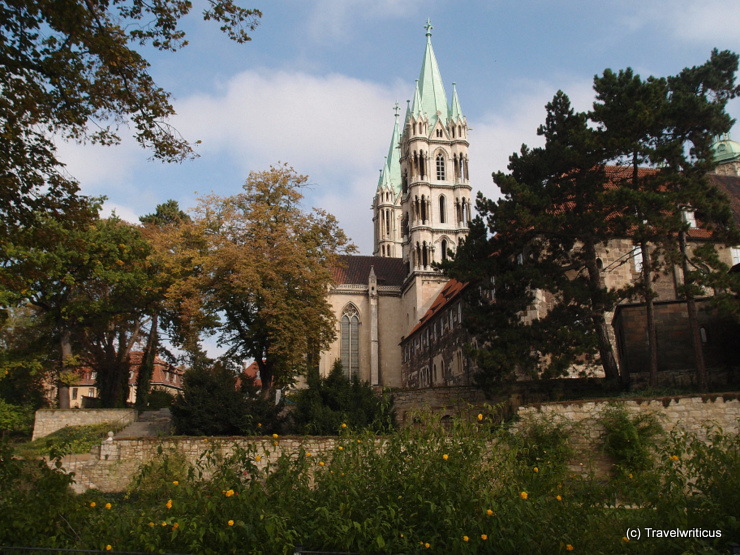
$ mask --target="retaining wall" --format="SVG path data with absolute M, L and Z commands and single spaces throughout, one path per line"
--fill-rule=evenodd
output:
M 43 409 L 36 411 L 34 427 L 32 438 L 34 440 L 48 435 L 67 426 L 74 426 L 98 424 L 104 422 L 108 422 L 123 427 L 135 421 L 137 412 L 133 409 Z

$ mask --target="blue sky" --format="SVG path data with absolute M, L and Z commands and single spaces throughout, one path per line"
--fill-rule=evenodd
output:
M 371 202 L 391 136 L 395 101 L 403 105 L 412 97 L 425 46 L 425 22 L 431 18 L 434 49 L 449 96 L 454 81 L 470 128 L 470 166 L 473 189 L 496 196 L 490 173 L 506 168 L 508 156 L 523 144 L 540 145 L 535 128 L 544 121 L 544 106 L 559 88 L 567 92 L 577 109 L 587 110 L 592 102 L 591 79 L 608 67 L 616 70 L 631 67 L 643 77 L 675 74 L 685 67 L 704 63 L 714 47 L 740 52 L 740 2 L 707 0 L 572 0 L 496 1 L 288 0 L 245 4 L 265 13 L 251 43 L 233 44 L 210 22 L 202 22 L 196 13 L 203 5 L 196 0 L 194 13 L 183 22 L 191 45 L 176 53 L 147 52 L 155 80 L 172 93 L 177 116 L 170 122 L 188 139 L 197 142 L 198 159 L 174 166 L 148 160 L 149 154 L 127 138 L 116 148 L 60 144 L 60 155 L 87 194 L 108 196 L 107 208 L 132 221 L 169 199 L 176 199 L 184 209 L 195 207 L 197 197 L 212 192 L 224 196 L 238 192 L 250 170 L 263 170 L 284 161 L 312 179 L 305 203 L 332 211 L 363 254 L 372 254 Z M 740 99 L 729 105 L 730 114 L 740 119 Z M 740 126 L 735 126 L 733 138 L 740 141 Z

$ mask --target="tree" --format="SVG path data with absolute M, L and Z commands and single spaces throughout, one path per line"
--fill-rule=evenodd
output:
M 220 335 L 219 343 L 229 348 L 226 356 L 241 360 L 255 359 L 259 368 L 264 396 L 269 396 L 273 389 L 289 385 L 295 376 L 304 371 L 307 357 L 328 347 L 335 334 L 334 317 L 326 297 L 326 291 L 333 282 L 331 268 L 339 254 L 354 250 L 333 216 L 320 210 L 305 212 L 300 208 L 301 190 L 308 180 L 285 164 L 262 172 L 251 172 L 241 193 L 227 198 L 212 196 L 202 200 L 195 213 L 193 227 L 183 233 L 198 233 L 207 246 L 207 256 L 202 259 L 203 270 L 197 282 L 207 312 L 221 319 L 216 328 Z
M 459 250 L 451 269 L 452 275 L 467 281 L 473 279 L 479 287 L 469 288 L 471 312 L 465 320 L 479 343 L 474 352 L 482 374 L 476 379 L 489 387 L 517 373 L 556 376 L 564 372 L 577 361 L 591 363 L 597 351 L 606 376 L 614 381 L 619 375 L 607 329 L 606 314 L 613 304 L 614 296 L 605 286 L 597 262 L 597 247 L 609 237 L 611 207 L 608 201 L 607 181 L 601 160 L 602 152 L 585 114 L 574 112 L 566 95 L 559 91 L 548 105 L 546 123 L 537 131 L 547 139 L 544 147 L 533 149 L 525 147 L 510 157 L 509 174 L 494 173 L 494 179 L 504 196 L 496 203 L 479 197 L 478 208 L 481 219 L 476 221 L 466 242 Z M 478 275 L 482 264 L 485 269 L 485 275 Z
M 167 92 L 155 84 L 148 70 L 149 64 L 136 47 L 151 47 L 165 51 L 174 51 L 187 44 L 184 32 L 177 25 L 193 6 L 188 1 L 166 0 L 150 3 L 139 0 L 112 3 L 95 0 L 48 1 L 14 0 L 0 5 L 0 87 L 3 93 L 0 103 L 0 133 L 4 139 L 0 154 L 0 220 L 5 233 L 41 209 L 63 214 L 77 203 L 77 184 L 63 175 L 53 142 L 54 137 L 107 144 L 119 142 L 118 130 L 122 125 L 132 128 L 136 139 L 141 145 L 151 149 L 154 157 L 166 161 L 180 161 L 192 155 L 192 148 L 165 120 L 174 113 Z M 261 16 L 259 11 L 238 7 L 233 0 L 210 0 L 202 17 L 218 22 L 229 37 L 238 42 L 248 41 Z
M 710 271 L 713 248 L 696 249 L 690 254 L 687 242 L 689 226 L 685 213 L 696 213 L 698 225 L 710 231 L 713 240 L 734 242 L 736 237 L 727 201 L 708 180 L 707 173 L 714 167 L 711 146 L 717 136 L 729 131 L 733 121 L 725 111 L 727 101 L 739 93 L 734 81 L 739 57 L 731 52 L 714 50 L 706 64 L 682 70 L 678 75 L 662 79 L 650 78 L 644 81 L 629 69 L 615 74 L 608 70 L 593 82 L 597 97 L 591 117 L 599 126 L 607 160 L 621 162 L 626 159 L 633 172 L 619 184 L 621 235 L 632 237 L 640 247 L 643 261 L 642 278 L 637 288 L 627 292 L 637 292 L 646 303 L 648 337 L 650 348 L 650 384 L 657 385 L 657 341 L 653 311 L 654 292 L 652 286 L 653 277 L 675 264 L 680 267 L 683 281 L 681 293 L 686 301 L 694 348 L 698 384 L 705 389 L 707 380 L 694 298 L 702 292 L 699 282 L 716 282 L 715 271 Z M 644 165 L 653 166 L 652 170 L 643 170 Z

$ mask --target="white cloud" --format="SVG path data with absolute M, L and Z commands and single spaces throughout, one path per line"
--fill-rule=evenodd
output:
M 721 0 L 661 0 L 661 1 L 630 3 L 634 14 L 626 18 L 628 25 L 634 29 L 644 29 L 648 24 L 667 30 L 675 39 L 683 41 L 705 42 L 712 46 L 737 49 L 740 44 L 740 8 L 736 2 Z
M 109 217 L 114 214 L 124 221 L 135 224 L 139 224 L 139 217 L 131 208 L 115 203 L 109 201 L 105 201 L 102 207 L 101 216 L 105 218 Z

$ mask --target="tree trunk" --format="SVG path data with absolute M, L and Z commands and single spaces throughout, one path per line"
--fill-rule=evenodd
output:
M 71 334 L 69 330 L 63 330 L 61 334 L 60 343 L 61 364 L 60 365 L 60 376 L 68 377 L 69 373 L 74 370 L 70 365 L 72 355 Z M 59 408 L 64 409 L 70 408 L 69 388 L 66 383 L 59 381 L 57 385 L 57 395 Z
M 158 345 L 158 316 L 156 313 L 152 315 L 150 333 L 149 331 L 147 342 L 138 371 L 136 386 L 136 397 L 135 404 L 136 408 L 142 410 L 146 408 L 148 404 L 149 391 L 155 363 Z
M 684 296 L 686 300 L 688 320 L 694 354 L 697 382 L 699 388 L 703 391 L 708 390 L 708 374 L 704 358 L 696 305 L 694 296 L 691 287 L 690 272 L 688 262 L 687 243 L 685 230 L 679 233 L 679 241 L 681 253 L 683 279 L 684 281 Z
M 657 334 L 654 311 L 654 295 L 651 276 L 652 272 L 652 265 L 649 251 L 646 241 L 641 241 L 641 250 L 643 261 L 642 275 L 646 308 L 646 322 L 648 339 L 649 357 L 649 385 L 653 387 L 657 386 L 658 365 Z
M 596 251 L 593 241 L 585 241 L 586 257 L 586 265 L 589 277 L 589 283 L 592 311 L 592 321 L 597 334 L 599 354 L 606 379 L 610 381 L 618 380 L 620 376 L 618 367 L 609 336 L 605 315 L 606 311 L 603 300 L 605 290 L 601 274 L 596 262 Z

